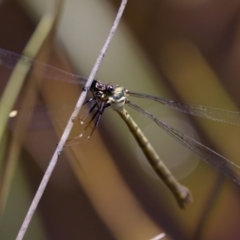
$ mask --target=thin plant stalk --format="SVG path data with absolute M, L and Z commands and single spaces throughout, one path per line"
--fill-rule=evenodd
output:
M 54 153 L 37 191 L 34 197 L 26 216 L 20 229 L 17 236 L 16 240 L 22 240 L 25 234 L 34 213 L 42 196 L 44 191 L 53 171 L 64 146 L 68 138 L 74 123 L 72 119 L 76 119 L 85 99 L 87 95 L 87 92 L 90 87 L 104 57 L 112 39 L 116 31 L 128 0 L 122 0 L 121 4 L 114 22 L 109 34 L 101 51 L 94 65 L 94 66 L 78 100 L 74 110 L 69 120 L 65 129 L 58 145 Z

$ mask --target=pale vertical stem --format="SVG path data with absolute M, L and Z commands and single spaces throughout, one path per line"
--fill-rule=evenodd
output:
M 189 190 L 184 186 L 179 183 L 171 173 L 169 170 L 161 160 L 150 143 L 141 130 L 134 121 L 126 110 L 124 108 L 119 110 L 118 109 L 116 110 L 121 117 L 125 122 L 142 150 L 147 159 L 157 174 L 159 176 L 172 192 L 181 208 L 184 208 L 187 203 L 191 202 L 191 194 Z
M 83 103 L 87 95 L 87 92 L 90 87 L 95 76 L 100 66 L 102 60 L 105 55 L 107 50 L 114 35 L 116 31 L 124 10 L 128 0 L 122 0 L 121 4 L 114 22 L 109 34 L 101 51 L 96 61 L 88 79 L 84 88 L 79 98 L 75 108 L 69 120 L 65 129 L 58 145 L 55 151 L 41 182 L 32 202 L 25 218 L 17 236 L 16 240 L 22 240 L 25 234 L 34 213 L 42 196 L 48 182 L 56 164 L 58 160 L 58 156 L 60 155 L 73 126 L 73 120 L 77 117 Z

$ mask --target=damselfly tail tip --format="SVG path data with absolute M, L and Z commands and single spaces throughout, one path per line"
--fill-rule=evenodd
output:
M 180 207 L 180 208 L 184 209 L 187 207 L 185 206 L 193 202 L 193 199 L 191 194 L 189 190 L 189 189 L 184 186 L 181 185 L 180 195 L 177 196 L 177 200 Z

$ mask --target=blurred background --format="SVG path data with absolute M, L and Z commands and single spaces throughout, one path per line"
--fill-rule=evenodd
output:
M 98 128 L 89 141 L 73 146 L 65 147 L 35 214 L 24 239 L 107 239 L 208 239 L 239 239 L 240 203 L 240 189 L 238 185 L 221 174 L 209 165 L 179 145 L 147 118 L 129 109 L 130 113 L 154 146 L 161 158 L 183 185 L 189 188 L 195 201 L 184 210 L 180 209 L 171 193 L 161 181 L 154 175 L 128 129 L 116 113 L 110 109 L 104 113 Z M 239 95 L 240 21 L 240 3 L 236 0 L 229 1 L 223 0 L 192 1 L 156 0 L 141 1 L 131 0 L 128 4 L 119 28 L 95 78 L 103 82 L 121 85 L 132 91 L 154 95 L 182 102 L 239 111 L 240 99 Z M 0 51 L 0 69 L 1 111 L 7 114 L 14 109 L 24 109 L 17 122 L 15 118 L 0 122 L 1 149 L 0 153 L 1 185 L 0 202 L 1 208 L 0 239 L 15 239 L 15 238 L 71 112 L 72 107 L 81 92 L 82 86 L 62 81 L 55 81 L 59 76 L 45 77 L 42 64 L 36 64 L 29 74 L 23 77 L 24 67 L 15 70 L 4 67 L 3 54 L 8 52 Z M 68 72 L 88 77 L 113 22 L 121 1 L 117 0 L 70 0 L 66 1 L 2 0 L 0 4 L 0 48 L 33 58 Z M 185 133 L 218 152 L 240 166 L 239 154 L 239 127 L 184 115 L 147 100 L 130 98 L 131 100 L 175 128 Z M 18 57 L 10 54 L 8 66 L 14 67 Z M 30 109 L 34 109 L 34 118 L 27 123 L 25 119 Z M 78 135 L 80 125 L 76 122 L 71 137 Z

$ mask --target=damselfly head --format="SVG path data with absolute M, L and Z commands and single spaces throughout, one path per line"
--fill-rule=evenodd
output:
M 94 80 L 91 86 L 91 90 L 94 92 L 99 91 L 105 91 L 106 89 L 106 84 L 102 84 L 100 81 Z
M 98 99 L 101 99 L 105 97 L 106 93 L 106 84 L 102 84 L 101 82 L 94 80 L 93 85 L 92 83 L 91 90 L 92 92 L 94 97 Z

